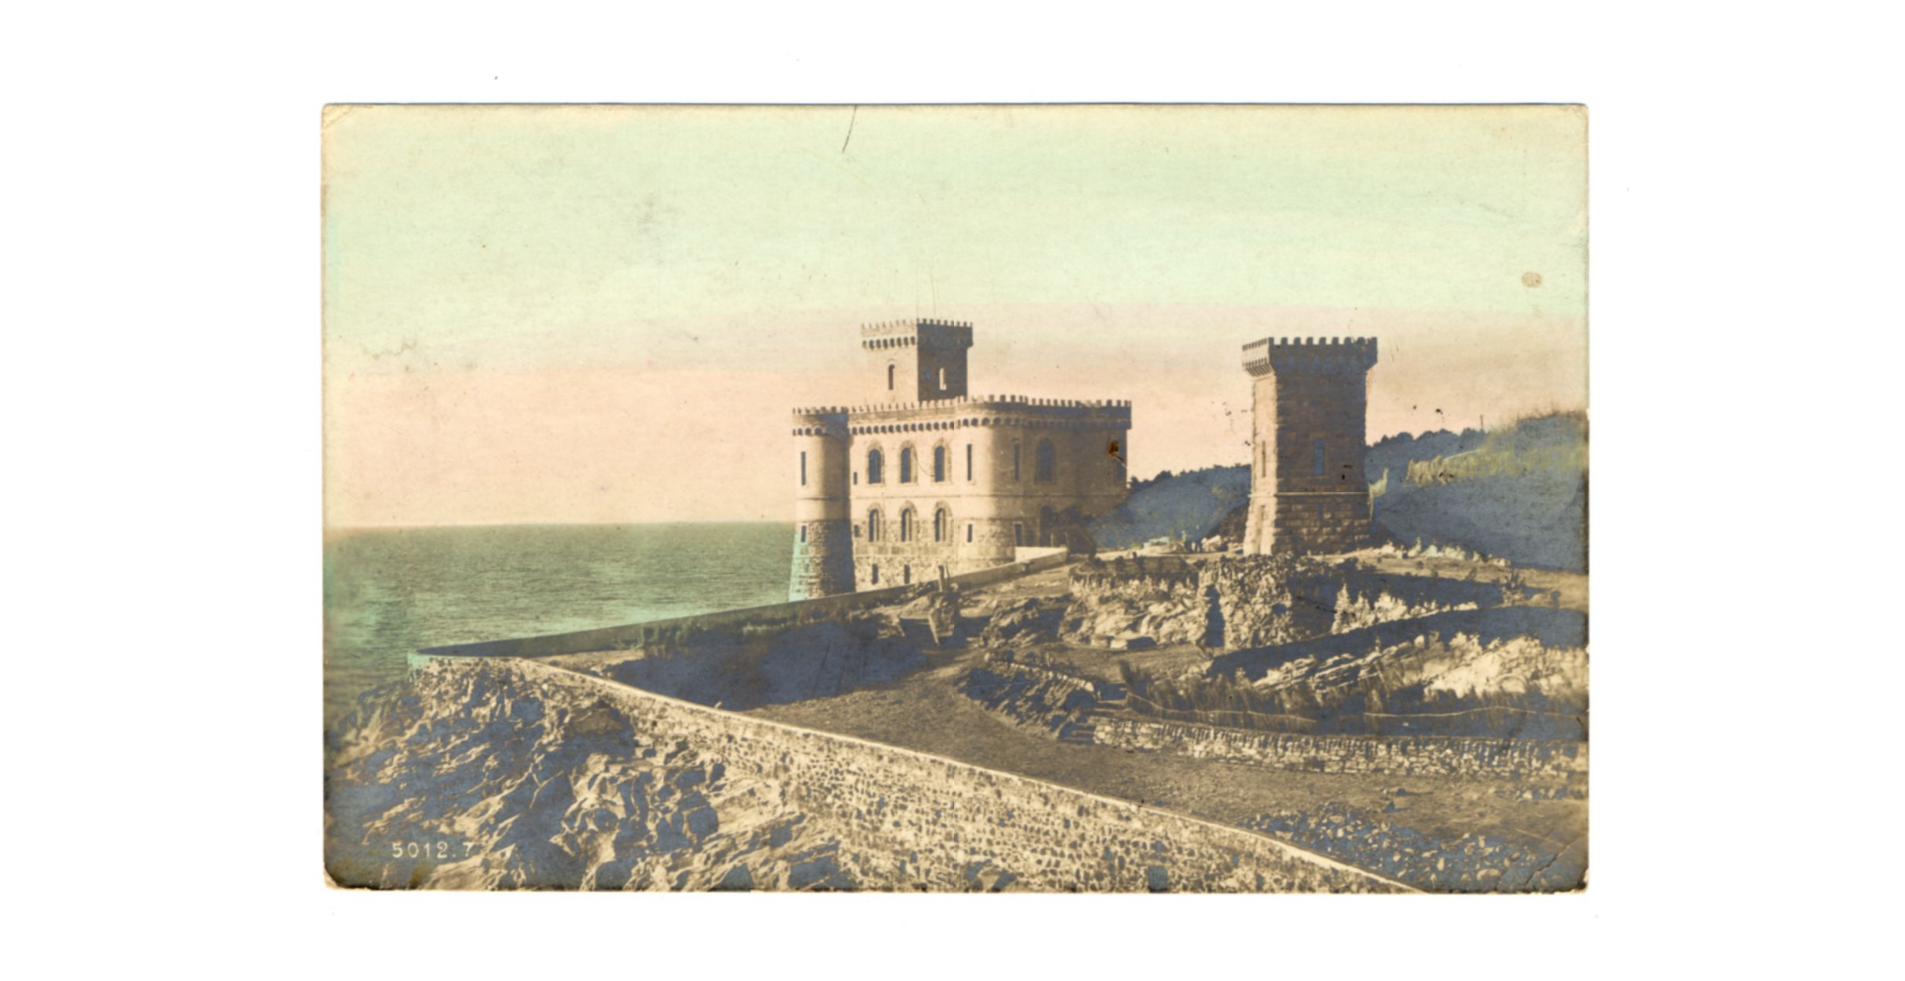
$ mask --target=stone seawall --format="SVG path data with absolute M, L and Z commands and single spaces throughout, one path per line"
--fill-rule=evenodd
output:
M 936 588 L 937 583 L 923 583 L 776 604 L 557 634 L 425 648 L 418 653 L 426 659 L 436 657 L 545 657 L 602 651 L 631 650 L 655 643 L 678 644 L 697 633 L 713 630 L 759 629 L 764 630 L 784 629 L 803 623 L 840 616 L 878 606 L 901 603 Z M 951 582 L 963 589 L 973 589 L 1056 568 L 1071 561 L 1068 555 L 1059 553 L 951 577 Z
M 426 816 L 401 803 L 395 811 L 340 817 L 336 831 L 349 847 L 376 848 L 390 814 L 403 814 L 411 825 L 462 829 L 477 845 L 455 853 L 470 856 L 422 873 L 425 885 L 569 887 L 615 881 L 627 888 L 713 888 L 744 881 L 756 888 L 832 888 L 910 890 L 1023 889 L 1041 891 L 1408 891 L 1402 885 L 1265 836 L 907 750 L 709 709 L 529 660 L 439 661 L 418 676 L 417 718 L 394 718 L 366 737 L 357 754 L 377 763 L 376 778 L 383 787 L 469 782 L 446 771 L 467 758 L 466 741 L 479 738 L 498 748 L 477 779 L 495 788 Z M 651 829 L 657 808 L 675 808 L 684 791 L 693 807 Z M 535 779 L 512 790 L 504 775 L 526 769 Z M 385 867 L 373 879 L 391 882 L 405 870 Z M 824 855 L 824 877 L 810 869 Z M 653 793 L 679 784 L 683 792 Z
M 1430 736 L 1321 736 L 1256 732 L 1196 724 L 1102 717 L 1095 724 L 1094 741 L 1103 745 L 1313 772 L 1387 774 L 1412 777 L 1449 776 L 1564 782 L 1588 772 L 1588 748 L 1585 742 Z

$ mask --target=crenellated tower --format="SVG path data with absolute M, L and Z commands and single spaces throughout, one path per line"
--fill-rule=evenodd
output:
M 1377 361 L 1376 338 L 1265 338 L 1243 346 L 1243 367 L 1254 378 L 1252 487 L 1244 545 L 1246 554 L 1340 553 L 1365 547 L 1370 537 L 1371 515 L 1363 461 L 1366 450 L 1367 374 Z
M 1049 549 L 1091 550 L 1090 521 L 1116 508 L 1127 496 L 1131 403 L 1120 400 L 1078 400 L 968 394 L 967 353 L 973 343 L 973 326 L 965 322 L 914 319 L 862 326 L 859 339 L 872 397 L 852 407 L 800 409 L 794 413 L 797 530 L 789 594 L 794 599 L 915 585 L 1014 563 Z
M 795 445 L 795 536 L 789 594 L 791 601 L 854 591 L 854 571 L 850 509 L 848 414 L 846 408 L 798 408 L 793 414 L 793 433 Z
M 973 344 L 972 325 L 968 322 L 915 319 L 864 325 L 861 329 L 861 345 L 871 361 L 874 372 L 869 391 L 869 403 L 916 403 L 958 398 L 968 393 L 967 351 Z

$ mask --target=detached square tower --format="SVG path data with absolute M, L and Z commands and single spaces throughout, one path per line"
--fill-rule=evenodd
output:
M 1375 338 L 1266 338 L 1243 346 L 1243 367 L 1253 378 L 1253 477 L 1244 544 L 1245 554 L 1304 554 L 1348 552 L 1365 546 L 1370 538 L 1371 514 L 1364 471 L 1368 371 L 1378 360 Z

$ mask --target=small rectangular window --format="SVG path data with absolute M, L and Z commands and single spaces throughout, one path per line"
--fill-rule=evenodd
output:
M 805 543 L 807 540 L 807 525 L 803 524 L 799 527 L 799 538 L 800 542 Z
M 1015 523 L 1014 528 L 1015 536 L 1015 546 L 1024 546 L 1023 524 L 1019 523 Z
M 973 478 L 973 446 L 969 443 L 966 447 L 966 474 L 965 479 L 970 482 Z
M 1313 475 L 1322 476 L 1325 472 L 1325 441 L 1321 439 L 1315 439 L 1313 445 Z
M 966 532 L 966 542 L 971 543 L 974 539 L 974 525 L 969 522 Z
M 870 567 L 870 582 L 877 585 L 879 582 L 879 566 L 875 564 Z
M 807 483 L 807 455 L 805 451 L 800 452 L 800 484 L 804 487 Z

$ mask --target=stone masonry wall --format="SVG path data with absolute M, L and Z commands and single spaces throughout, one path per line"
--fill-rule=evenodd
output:
M 1096 721 L 1094 742 L 1118 747 L 1324 773 L 1362 773 L 1420 777 L 1437 776 L 1481 777 L 1558 782 L 1587 773 L 1588 751 L 1585 742 L 1425 736 L 1317 736 L 1255 732 L 1186 723 L 1156 722 L 1124 718 L 1102 718 Z
M 795 601 L 853 592 L 853 564 L 851 527 L 848 521 L 840 519 L 804 522 L 796 528 L 790 582 L 789 599 Z
M 1354 492 L 1338 494 L 1279 495 L 1275 501 L 1272 529 L 1273 551 L 1299 554 L 1327 554 L 1348 552 L 1366 547 L 1371 541 L 1372 520 L 1367 491 L 1359 486 Z
M 916 583 L 912 587 L 899 586 L 768 605 L 541 636 L 428 647 L 412 656 L 413 662 L 425 662 L 434 658 L 484 657 L 543 657 L 601 651 L 630 650 L 656 643 L 680 643 L 702 631 L 787 629 L 802 623 L 838 617 L 884 605 L 903 603 L 937 587 L 934 583 Z M 1064 554 L 1053 554 L 954 576 L 952 582 L 963 589 L 975 589 L 1062 566 L 1071 560 Z
M 432 670 L 504 672 L 506 687 L 538 694 L 545 703 L 576 705 L 605 703 L 631 722 L 637 743 L 656 743 L 719 762 L 733 778 L 764 781 L 791 808 L 839 839 L 839 854 L 851 857 L 860 887 L 953 890 L 970 888 L 970 870 L 981 865 L 1015 888 L 1048 891 L 1399 891 L 1399 885 L 1267 837 L 929 755 L 705 708 L 535 662 L 518 661 L 442 664 Z M 723 815 L 708 819 L 704 837 L 719 832 Z

